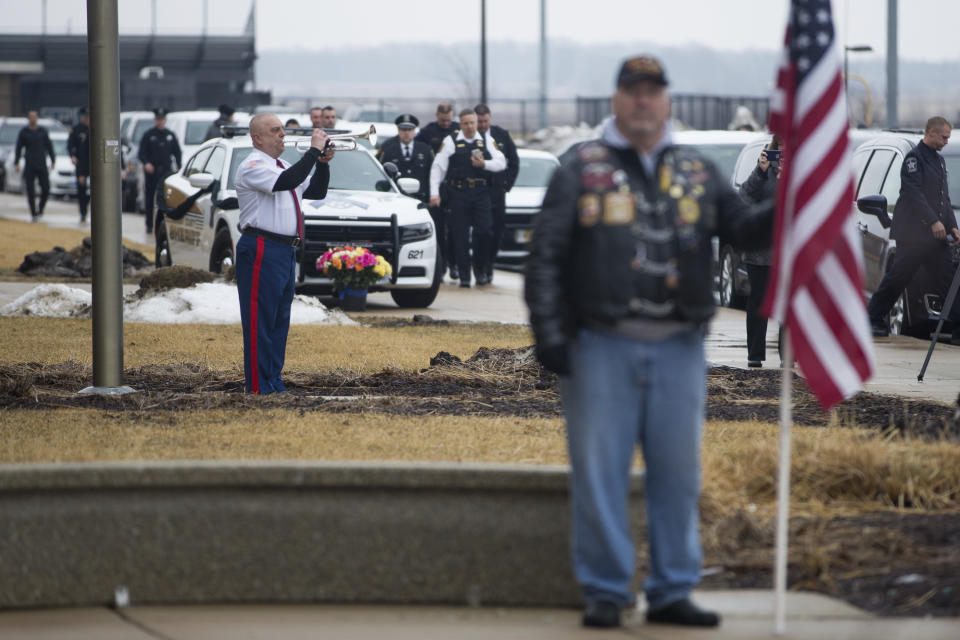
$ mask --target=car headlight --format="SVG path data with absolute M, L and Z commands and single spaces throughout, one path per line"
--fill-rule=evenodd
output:
M 409 225 L 404 225 L 400 227 L 400 240 L 401 244 L 405 244 L 424 240 L 432 236 L 432 227 L 430 223 L 424 222 L 424 223 Z

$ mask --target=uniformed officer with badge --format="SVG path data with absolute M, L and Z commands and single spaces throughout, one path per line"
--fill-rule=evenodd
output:
M 484 135 L 488 130 L 495 146 L 505 155 L 507 167 L 503 172 L 490 174 L 491 185 L 490 187 L 492 214 L 492 228 L 490 244 L 490 253 L 487 265 L 487 280 L 492 282 L 493 274 L 493 268 L 500 245 L 505 223 L 505 196 L 512 188 L 519 172 L 519 159 L 516 148 L 509 131 L 502 127 L 492 124 L 492 116 L 489 106 L 481 103 L 475 106 L 478 123 L 478 131 Z
M 457 267 L 461 287 L 469 288 L 471 284 L 471 258 L 477 285 L 488 285 L 487 269 L 492 223 L 492 215 L 488 179 L 489 172 L 502 172 L 506 167 L 506 158 L 495 146 L 489 133 L 481 135 L 477 130 L 477 117 L 472 108 L 460 112 L 460 131 L 444 140 L 433 162 L 430 178 L 430 207 L 441 206 L 440 184 L 446 183 L 450 210 L 449 225 L 453 248 L 453 260 Z
M 459 270 L 454 259 L 454 250 L 449 225 L 450 210 L 448 205 L 450 200 L 446 185 L 442 184 L 440 188 L 440 194 L 441 206 L 430 206 L 430 213 L 438 230 L 438 237 L 444 260 L 444 269 L 449 268 L 451 278 L 456 281 L 460 280 Z M 428 144 L 435 156 L 446 137 L 456 134 L 459 129 L 459 123 L 453 120 L 453 105 L 448 102 L 440 102 L 436 109 L 436 120 L 421 128 L 415 139 Z
M 571 465 L 571 564 L 585 602 L 583 625 L 594 627 L 619 627 L 621 610 L 633 605 L 632 581 L 638 561 L 629 529 L 628 496 L 634 451 L 638 443 L 644 456 L 650 567 L 644 586 L 649 622 L 716 627 L 720 616 L 697 607 L 688 597 L 700 579 L 702 558 L 698 529 L 700 432 L 704 418 L 706 366 L 703 347 L 707 324 L 714 313 L 712 236 L 721 236 L 739 249 L 759 249 L 771 244 L 773 204 L 745 204 L 711 163 L 694 149 L 673 145 L 669 122 L 670 100 L 662 63 L 650 56 L 638 56 L 622 63 L 611 103 L 614 117 L 605 124 L 600 139 L 583 143 L 566 155 L 550 182 L 535 228 L 526 265 L 525 291 L 539 362 L 559 375 Z
M 67 142 L 67 149 L 75 168 L 77 184 L 78 203 L 81 223 L 86 222 L 89 199 L 88 184 L 90 172 L 90 156 L 89 152 L 90 138 L 89 118 L 85 107 L 78 111 L 79 121 L 72 129 Z
M 140 143 L 138 157 L 143 166 L 145 178 L 144 194 L 146 219 L 146 233 L 153 234 L 154 210 L 156 203 L 156 190 L 158 186 L 167 175 L 181 166 L 182 162 L 182 153 L 176 135 L 165 127 L 167 112 L 164 108 L 158 108 L 153 110 L 155 126 L 144 133 Z
M 419 121 L 413 114 L 403 114 L 394 119 L 398 129 L 398 135 L 385 141 L 377 153 L 377 158 L 382 163 L 391 162 L 395 164 L 400 172 L 400 177 L 408 177 L 417 179 L 420 183 L 419 191 L 413 195 L 426 204 L 429 199 L 429 184 L 430 170 L 434 155 L 430 147 L 426 143 L 415 140 L 416 129 L 419 125 Z M 441 228 L 440 220 L 434 219 L 435 227 Z M 443 246 L 442 237 L 438 235 L 438 246 Z
M 901 183 L 899 198 L 895 206 L 890 238 L 896 241 L 897 249 L 891 265 L 869 302 L 868 309 L 874 336 L 881 337 L 888 335 L 886 317 L 895 302 L 921 267 L 940 281 L 944 296 L 953 277 L 951 250 L 946 241 L 960 241 L 960 231 L 950 200 L 945 161 L 939 152 L 948 142 L 953 127 L 944 117 L 934 116 L 927 121 L 923 138 L 905 157 L 900 172 Z M 951 344 L 960 345 L 960 296 L 947 316 L 955 328 L 951 336 Z

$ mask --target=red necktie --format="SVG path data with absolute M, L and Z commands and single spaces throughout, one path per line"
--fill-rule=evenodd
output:
M 294 203 L 297 216 L 297 223 L 298 237 L 302 243 L 304 238 L 303 217 L 298 197 L 295 190 L 291 190 L 290 192 L 293 198 Z M 282 169 L 286 169 L 278 158 L 277 161 L 277 166 Z

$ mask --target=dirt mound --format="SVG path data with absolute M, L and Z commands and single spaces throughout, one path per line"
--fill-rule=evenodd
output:
M 209 271 L 196 269 L 185 265 L 174 265 L 168 267 L 164 267 L 150 272 L 141 279 L 137 293 L 141 297 L 151 292 L 158 291 L 164 291 L 177 288 L 187 288 L 197 284 L 213 282 L 217 276 Z

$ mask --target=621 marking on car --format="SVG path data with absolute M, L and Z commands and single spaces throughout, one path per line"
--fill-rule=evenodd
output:
M 408 253 L 408 259 L 412 260 L 417 259 L 422 259 L 424 256 L 424 250 L 420 249 L 411 249 Z

